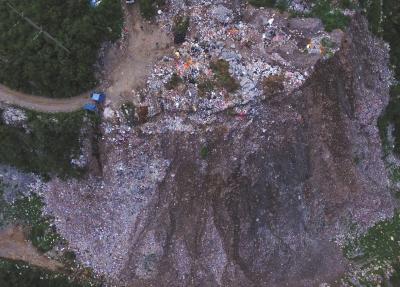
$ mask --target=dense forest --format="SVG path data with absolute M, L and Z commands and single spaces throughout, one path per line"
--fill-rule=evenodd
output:
M 103 0 L 97 7 L 92 7 L 89 0 L 64 1 L 60 0 L 0 0 L 0 82 L 12 88 L 29 93 L 50 97 L 67 97 L 74 96 L 95 86 L 94 66 L 101 43 L 118 39 L 121 31 L 123 20 L 120 1 L 112 0 Z

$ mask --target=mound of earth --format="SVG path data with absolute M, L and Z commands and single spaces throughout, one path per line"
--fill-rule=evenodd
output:
M 291 20 L 273 10 L 247 9 L 238 11 L 229 6 L 191 5 L 191 26 L 185 43 L 155 66 L 145 88 L 133 96 L 131 122 L 120 111 L 106 108 L 107 119 L 102 125 L 103 137 L 101 143 L 102 176 L 90 176 L 83 180 L 51 180 L 44 195 L 48 212 L 55 216 L 58 230 L 67 240 L 81 262 L 117 285 L 126 286 L 314 286 L 339 279 L 348 264 L 341 254 L 341 241 L 354 223 L 365 229 L 378 220 L 392 215 L 393 205 L 384 164 L 382 160 L 377 118 L 388 102 L 388 92 L 391 76 L 388 66 L 388 51 L 384 44 L 372 36 L 363 17 L 356 14 L 347 32 L 325 33 L 317 19 Z M 227 93 L 225 74 L 209 65 L 219 59 L 229 63 L 229 75 L 239 84 L 236 90 Z M 169 12 L 159 16 L 158 20 L 167 29 L 173 29 L 170 22 L 177 10 L 171 8 Z M 174 73 L 180 78 L 174 89 L 166 88 Z M 212 82 L 211 88 L 199 93 L 199 84 L 203 81 Z M 268 80 L 275 79 L 276 86 L 268 84 Z

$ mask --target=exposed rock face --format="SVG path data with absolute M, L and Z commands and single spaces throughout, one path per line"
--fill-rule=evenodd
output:
M 347 232 L 350 223 L 355 222 L 363 227 L 392 214 L 393 208 L 384 164 L 381 159 L 381 147 L 376 122 L 381 111 L 387 103 L 390 76 L 387 51 L 382 42 L 372 38 L 363 19 L 357 16 L 344 37 L 341 49 L 332 59 L 319 62 L 310 78 L 298 89 L 290 93 L 281 93 L 272 98 L 252 100 L 245 105 L 246 114 L 233 116 L 227 112 L 219 112 L 208 116 L 208 121 L 197 121 L 199 114 L 162 114 L 132 130 L 108 129 L 104 141 L 104 177 L 100 179 L 92 178 L 84 182 L 51 182 L 45 196 L 49 211 L 56 215 L 58 228 L 78 253 L 78 258 L 114 282 L 124 286 L 313 286 L 336 279 L 346 268 L 346 263 L 333 239 Z

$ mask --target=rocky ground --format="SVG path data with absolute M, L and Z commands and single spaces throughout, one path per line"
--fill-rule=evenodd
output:
M 389 182 L 381 156 L 381 146 L 376 120 L 387 103 L 391 76 L 388 66 L 388 51 L 384 43 L 372 37 L 362 16 L 356 15 L 347 31 L 325 32 L 320 20 L 291 18 L 274 10 L 253 8 L 233 3 L 196 1 L 171 1 L 169 11 L 163 12 L 156 18 L 167 34 L 173 30 L 172 20 L 178 12 L 190 17 L 188 40 L 154 66 L 146 86 L 132 96 L 132 116 L 110 106 L 106 107 L 102 126 L 101 153 L 102 176 L 89 175 L 85 180 L 51 180 L 44 192 L 48 212 L 55 216 L 57 229 L 67 240 L 81 262 L 107 278 L 111 285 L 128 286 L 317 286 L 325 282 L 332 283 L 344 273 L 348 265 L 341 252 L 341 243 L 353 223 L 364 229 L 378 220 L 392 215 L 393 203 L 388 187 Z M 238 89 L 230 92 L 219 84 L 199 95 L 199 82 L 216 79 L 210 63 L 220 58 L 229 63 L 229 73 L 238 83 Z M 166 87 L 174 73 L 180 77 L 179 84 L 171 90 Z M 268 79 L 275 79 L 274 85 L 264 83 Z

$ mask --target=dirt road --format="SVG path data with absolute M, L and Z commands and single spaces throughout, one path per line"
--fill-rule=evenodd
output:
M 15 227 L 10 227 L 0 232 L 0 257 L 6 258 L 14 260 L 19 260 L 28 262 L 33 265 L 55 271 L 63 267 L 62 264 L 43 255 L 39 253 L 35 247 L 28 241 L 26 239 L 22 230 L 22 228 L 13 226 Z
M 109 50 L 104 60 L 104 67 L 102 83 L 98 89 L 105 91 L 111 104 L 116 106 L 125 101 L 129 100 L 132 95 L 132 91 L 138 89 L 145 84 L 147 76 L 151 71 L 152 66 L 167 50 L 171 43 L 171 37 L 167 36 L 157 25 L 146 22 L 141 17 L 136 5 L 125 10 L 126 21 L 124 27 L 127 37 L 120 47 L 114 47 Z M 0 84 L 0 101 L 5 103 L 39 111 L 48 112 L 69 112 L 80 109 L 89 100 L 89 92 L 72 98 L 54 99 L 26 94 L 12 90 Z

